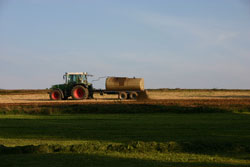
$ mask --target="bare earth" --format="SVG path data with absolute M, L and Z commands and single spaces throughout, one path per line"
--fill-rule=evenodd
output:
M 55 101 L 51 101 L 48 94 L 27 94 L 5 95 L 0 95 L 0 106 L 25 105 L 50 105 L 73 104 L 148 104 L 171 105 L 183 105 L 187 106 L 204 105 L 209 105 L 218 106 L 222 105 L 233 106 L 239 105 L 250 106 L 250 91 L 221 91 L 217 90 L 213 91 L 214 90 L 194 91 L 187 91 L 183 90 L 177 91 L 169 90 L 171 91 L 148 91 L 148 95 L 149 99 L 142 100 L 138 101 L 134 100 L 123 100 L 125 101 L 118 100 L 117 95 L 106 95 L 102 96 L 98 94 L 94 94 L 94 99 L 80 100 L 73 100 L 71 99 L 67 100 Z

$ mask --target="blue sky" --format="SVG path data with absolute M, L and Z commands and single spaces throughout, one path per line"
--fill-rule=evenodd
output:
M 61 83 L 64 72 L 75 72 L 86 71 L 94 75 L 89 81 L 102 76 L 113 76 L 144 77 L 146 88 L 206 88 L 249 89 L 250 85 L 250 1 L 246 0 L 147 0 L 79 0 L 72 1 L 60 0 L 0 0 L 0 88 L 7 89 L 26 89 L 49 88 L 52 84 Z M 104 88 L 104 81 L 94 82 L 95 88 Z

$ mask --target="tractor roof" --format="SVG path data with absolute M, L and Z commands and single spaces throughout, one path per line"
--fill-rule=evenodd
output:
M 88 75 L 87 72 L 65 72 L 66 75 Z
M 91 75 L 86 72 L 65 72 L 65 75 L 81 75 L 92 76 L 94 75 Z

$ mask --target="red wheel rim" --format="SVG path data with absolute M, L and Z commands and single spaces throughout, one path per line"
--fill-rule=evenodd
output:
M 74 90 L 74 97 L 78 99 L 79 99 L 83 98 L 84 94 L 84 92 L 82 88 L 78 88 Z
M 59 92 L 56 91 L 51 93 L 53 94 L 51 95 L 53 100 L 59 100 L 60 96 Z

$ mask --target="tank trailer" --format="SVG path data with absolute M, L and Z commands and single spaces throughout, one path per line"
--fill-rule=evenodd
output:
M 92 83 L 89 83 L 87 78 L 92 76 L 85 72 L 66 72 L 63 77 L 64 81 L 65 81 L 64 84 L 60 84 L 54 85 L 50 88 L 49 95 L 51 100 L 66 100 L 70 97 L 75 100 L 92 99 L 95 92 L 100 93 L 100 95 L 109 94 L 117 94 L 119 99 L 123 100 L 128 99 L 137 99 L 139 93 L 143 91 L 144 91 L 144 79 L 142 78 L 138 78 L 116 77 L 106 77 L 105 88 L 106 89 L 94 89 Z

